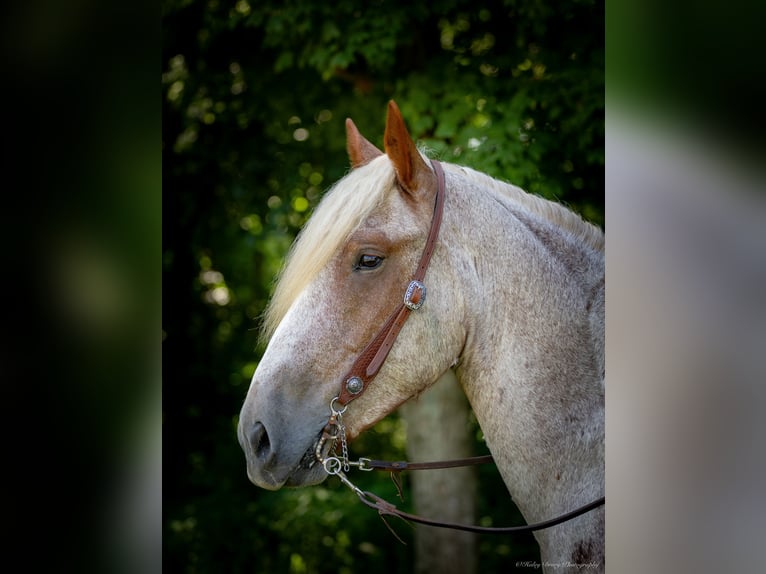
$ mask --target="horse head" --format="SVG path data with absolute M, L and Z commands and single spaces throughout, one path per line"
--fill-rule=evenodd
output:
M 390 101 L 384 137 L 385 154 L 362 136 L 350 119 L 346 121 L 347 144 L 352 170 L 325 195 L 292 247 L 265 317 L 265 335 L 271 339 L 255 372 L 239 417 L 238 438 L 246 456 L 248 476 L 253 483 L 266 489 L 317 484 L 328 476 L 315 454 L 321 438 L 331 412 L 332 400 L 339 396 L 345 375 L 401 302 L 430 233 L 438 185 L 434 171 L 414 145 L 395 102 Z M 428 275 L 429 289 L 440 292 L 408 320 L 373 383 L 355 401 L 344 417 L 345 432 L 349 441 L 435 381 L 457 359 L 464 342 L 459 294 L 443 295 L 450 290 L 449 274 L 439 272 L 435 263 Z

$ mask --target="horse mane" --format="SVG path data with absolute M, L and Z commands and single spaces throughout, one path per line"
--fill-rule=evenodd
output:
M 497 192 L 507 197 L 530 212 L 536 214 L 561 229 L 568 232 L 577 241 L 585 244 L 597 251 L 604 252 L 605 246 L 604 232 L 598 227 L 584 220 L 580 215 L 561 204 L 527 192 L 518 187 L 494 178 L 486 174 L 467 167 L 443 163 L 446 171 L 461 174 L 467 179 L 481 187 Z
M 264 313 L 261 334 L 263 340 L 268 341 L 287 312 L 299 295 L 314 279 L 363 221 L 396 189 L 393 165 L 385 154 L 362 167 L 352 170 L 328 190 L 297 237 L 289 251 L 277 279 L 274 293 Z M 528 193 L 520 188 L 493 178 L 470 168 L 444 163 L 445 171 L 460 174 L 479 186 L 504 195 L 516 203 L 567 231 L 576 239 L 600 251 L 604 251 L 604 234 L 599 228 L 583 220 L 579 215 L 562 205 Z

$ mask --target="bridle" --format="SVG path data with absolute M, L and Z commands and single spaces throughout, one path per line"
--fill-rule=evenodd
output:
M 426 295 L 426 288 L 423 282 L 435 247 L 442 220 L 445 195 L 445 176 L 440 163 L 434 160 L 430 160 L 437 178 L 437 189 L 433 217 L 426 243 L 416 270 L 406 290 L 402 301 L 388 318 L 380 330 L 363 350 L 344 377 L 340 393 L 330 401 L 331 416 L 315 448 L 315 456 L 329 474 L 337 474 L 341 467 L 347 472 L 349 468 L 348 454 L 345 428 L 342 423 L 342 416 L 350 402 L 362 395 L 377 374 L 388 355 L 398 335 L 412 311 L 418 310 L 424 303 Z M 322 452 L 327 441 L 332 441 L 334 447 L 339 437 L 342 449 L 341 458 L 335 457 L 324 458 Z
M 398 335 L 412 311 L 416 311 L 423 305 L 426 295 L 426 288 L 423 282 L 434 250 L 442 220 L 445 197 L 445 176 L 441 164 L 435 160 L 430 160 L 437 179 L 437 188 L 433 218 L 424 249 L 415 272 L 406 290 L 402 301 L 388 318 L 381 329 L 363 350 L 343 379 L 339 394 L 330 401 L 331 414 L 314 451 L 315 459 L 321 463 L 328 474 L 336 476 L 357 495 L 364 504 L 377 510 L 381 516 L 394 516 L 410 521 L 432 526 L 481 533 L 500 533 L 529 532 L 548 528 L 567 521 L 605 504 L 605 496 L 573 511 L 543 522 L 523 526 L 505 527 L 484 527 L 436 521 L 401 511 L 394 505 L 369 492 L 362 491 L 349 480 L 345 473 L 353 466 L 365 471 L 386 470 L 393 474 L 405 470 L 422 470 L 461 467 L 493 462 L 492 455 L 455 460 L 420 463 L 378 461 L 365 458 L 354 461 L 349 460 L 346 434 L 342 419 L 349 403 L 363 394 L 378 373 L 389 353 Z M 335 452 L 339 439 L 342 453 L 327 457 L 322 454 L 326 442 L 331 441 L 330 452 Z

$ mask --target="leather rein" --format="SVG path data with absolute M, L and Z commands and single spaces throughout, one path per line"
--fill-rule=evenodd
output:
M 462 467 L 494 462 L 491 455 L 444 461 L 414 463 L 405 461 L 391 462 L 361 458 L 357 461 L 349 461 L 345 427 L 342 421 L 342 416 L 350 402 L 357 398 L 366 390 L 381 368 L 410 313 L 419 309 L 425 301 L 426 288 L 423 282 L 435 247 L 442 220 L 445 197 L 445 178 L 442 166 L 437 160 L 430 160 L 437 179 L 437 189 L 432 223 L 419 264 L 406 290 L 402 301 L 388 318 L 379 332 L 363 350 L 346 375 L 339 394 L 330 401 L 331 415 L 315 448 L 314 457 L 321 463 L 328 474 L 335 475 L 358 496 L 362 503 L 378 511 L 381 517 L 395 516 L 404 520 L 431 526 L 480 533 L 511 533 L 530 532 L 548 528 L 565 522 L 605 504 L 605 496 L 579 508 L 550 520 L 527 525 L 508 527 L 485 527 L 437 521 L 401 511 L 394 505 L 372 493 L 361 490 L 352 483 L 345 474 L 353 465 L 364 471 L 385 470 L 390 472 L 398 488 L 400 488 L 394 474 L 406 470 L 424 470 Z M 330 451 L 335 453 L 339 439 L 342 452 L 326 458 L 322 452 L 327 441 L 331 443 Z

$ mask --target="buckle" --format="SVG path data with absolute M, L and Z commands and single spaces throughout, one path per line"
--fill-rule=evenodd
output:
M 426 295 L 426 288 L 424 284 L 419 281 L 414 280 L 410 282 L 404 296 L 404 305 L 411 310 L 417 310 L 423 305 Z

